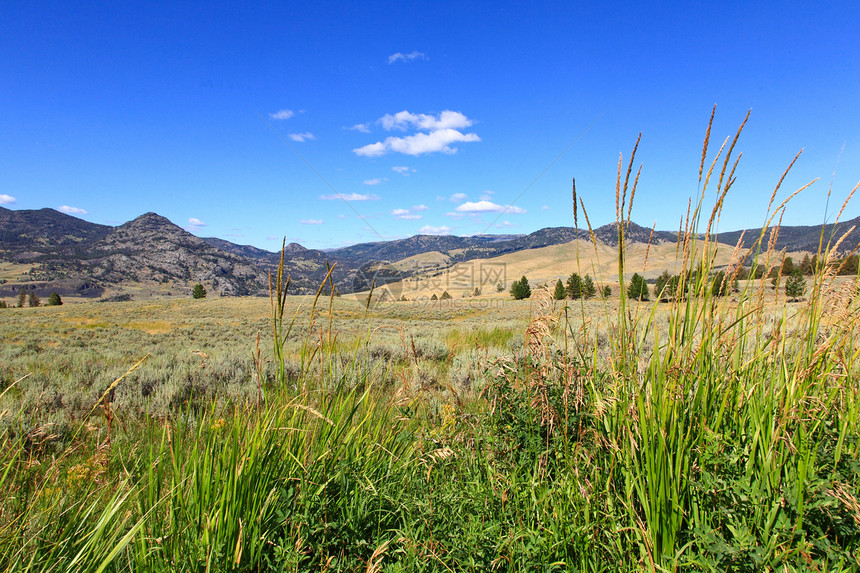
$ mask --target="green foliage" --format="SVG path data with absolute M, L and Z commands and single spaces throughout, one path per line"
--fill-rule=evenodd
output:
M 799 269 L 795 269 L 791 274 L 786 281 L 785 290 L 786 295 L 789 299 L 796 300 L 802 298 L 806 290 L 806 281 Z
M 634 273 L 627 290 L 628 298 L 632 300 L 648 301 L 650 295 L 648 286 L 643 277 L 637 273 Z
M 589 275 L 585 275 L 582 280 L 581 285 L 581 294 L 584 299 L 590 299 L 594 297 L 597 293 L 593 280 Z
M 452 298 L 450 294 L 449 294 L 447 290 L 444 290 L 440 298 L 440 300 L 448 300 Z
M 562 281 L 559 278 L 554 288 L 553 298 L 556 300 L 563 300 L 566 296 L 566 290 Z
M 63 302 L 59 294 L 55 292 L 52 292 L 47 301 L 47 306 L 59 306 L 63 304 Z
M 206 290 L 202 284 L 198 283 L 193 287 L 192 294 L 193 299 L 201 299 L 205 298 L 207 293 Z
M 7 308 L 7 303 L 5 301 L 1 300 L 0 301 L 0 308 Z
M 669 301 L 674 295 L 674 289 L 670 283 L 672 278 L 669 274 L 667 270 L 664 270 L 662 274 L 656 278 L 654 290 L 655 298 L 661 301 Z
M 431 301 L 435 301 L 439 300 L 438 296 L 437 296 L 434 292 L 430 298 Z
M 28 307 L 40 307 L 41 303 L 40 297 L 36 296 L 35 291 L 30 291 L 28 298 Z
M 608 298 L 611 296 L 612 292 L 611 287 L 607 285 L 605 287 L 604 285 L 602 292 L 603 298 Z
M 582 297 L 582 278 L 575 272 L 571 274 L 567 280 L 566 292 L 568 297 L 574 300 L 577 300 Z
M 529 298 L 531 295 L 531 289 L 527 279 L 524 275 L 519 281 L 513 281 L 510 292 L 515 300 L 519 300 Z
M 803 275 L 809 276 L 814 273 L 814 267 L 811 258 L 809 254 L 805 254 L 800 264 L 797 268 Z
M 27 294 L 26 289 L 22 287 L 18 292 L 17 305 L 18 308 L 23 308 L 27 299 Z

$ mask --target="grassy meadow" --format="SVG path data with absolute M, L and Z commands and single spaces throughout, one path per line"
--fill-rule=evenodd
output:
M 751 253 L 708 242 L 709 231 L 732 182 L 732 145 L 706 162 L 708 137 L 702 155 L 699 202 L 686 221 L 683 240 L 676 248 L 681 285 L 669 302 L 629 301 L 621 288 L 605 299 L 555 301 L 539 287 L 523 302 L 497 296 L 367 304 L 359 297 L 290 297 L 287 276 L 274 276 L 271 299 L 160 300 L 0 310 L 0 440 L 0 566 L 11 571 L 860 571 L 860 314 L 857 277 L 837 279 L 834 265 L 822 264 L 799 302 L 786 300 L 783 277 L 742 282 L 731 296 L 714 296 L 710 280 L 717 263 L 731 275 L 746 256 L 768 271 L 780 265 L 769 233 L 762 233 Z M 636 186 L 632 158 L 618 169 L 619 244 L 610 260 L 621 285 L 638 269 L 626 259 L 624 232 Z M 823 237 L 821 261 L 834 261 L 839 237 Z M 573 256 L 559 272 L 586 272 Z M 714 198 L 714 211 L 703 209 L 704 197 Z M 766 223 L 781 213 L 781 204 L 767 214 Z

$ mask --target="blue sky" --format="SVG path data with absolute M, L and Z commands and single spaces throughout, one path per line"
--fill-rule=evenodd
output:
M 3 6 L 0 30 L 0 204 L 12 209 L 60 208 L 94 222 L 117 225 L 148 211 L 156 211 L 200 236 L 213 236 L 275 250 L 283 236 L 309 247 L 324 248 L 422 233 L 528 233 L 543 227 L 572 225 L 570 187 L 573 176 L 595 226 L 615 220 L 614 185 L 619 152 L 626 157 L 642 131 L 638 160 L 643 166 L 633 220 L 673 231 L 686 210 L 687 198 L 696 194 L 700 148 L 712 106 L 718 104 L 711 147 L 734 132 L 748 110 L 753 112 L 737 148 L 744 153 L 721 222 L 721 231 L 761 225 L 772 189 L 797 151 L 805 149 L 784 185 L 784 195 L 817 177 L 821 179 L 788 207 L 785 224 L 816 224 L 824 220 L 827 190 L 833 180 L 830 218 L 860 177 L 860 55 L 857 30 L 860 8 L 857 2 L 657 3 L 358 2 L 270 3 L 106 3 L 20 2 Z M 860 215 L 856 200 L 842 218 Z

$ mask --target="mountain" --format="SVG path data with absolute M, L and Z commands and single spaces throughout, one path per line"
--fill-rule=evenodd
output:
M 49 255 L 68 248 L 92 243 L 106 236 L 112 231 L 113 227 L 93 223 L 47 208 L 36 210 L 10 210 L 0 206 L 0 258 L 8 260 L 16 260 L 20 258 L 27 261 L 37 259 L 42 256 Z
M 818 252 L 822 233 L 824 238 L 822 248 L 826 246 L 832 236 L 831 246 L 853 227 L 854 228 L 840 245 L 840 252 L 850 251 L 860 244 L 860 216 L 851 220 L 828 225 L 800 226 L 784 226 L 780 228 L 776 244 L 776 250 Z M 761 228 L 742 231 L 734 231 L 717 234 L 717 241 L 734 245 L 744 232 L 744 244 L 748 246 L 758 239 L 761 233 Z M 770 233 L 769 229 L 764 236 L 762 250 L 766 248 Z
M 253 294 L 266 288 L 262 278 L 265 272 L 247 258 L 214 247 L 161 216 L 150 212 L 120 226 L 92 245 L 84 263 L 93 278 L 111 283 L 117 283 L 130 279 L 137 282 L 162 283 L 204 283 L 223 295 L 242 295 Z
M 198 281 L 208 289 L 223 295 L 261 294 L 268 292 L 268 276 L 280 260 L 280 253 L 215 238 L 198 238 L 161 216 L 150 212 L 117 227 L 95 224 L 49 209 L 13 211 L 0 207 L 0 260 L 32 265 L 25 283 L 5 283 L 0 296 L 24 286 L 44 292 L 57 288 L 60 295 L 97 296 L 107 287 L 134 283 L 145 286 L 152 292 L 183 292 Z M 459 263 L 566 245 L 578 239 L 591 240 L 587 229 L 568 227 L 547 227 L 526 235 L 478 235 L 469 237 L 424 235 L 389 241 L 364 243 L 327 251 L 314 250 L 292 242 L 284 248 L 285 273 L 291 277 L 291 294 L 316 293 L 331 264 L 336 265 L 332 276 L 340 292 L 346 293 L 421 275 L 430 276 Z M 793 227 L 782 227 L 775 248 L 791 251 L 817 251 L 821 226 Z M 657 245 L 677 242 L 677 233 L 649 229 L 630 222 L 624 234 L 633 245 L 651 242 Z M 825 227 L 826 238 L 834 231 L 837 238 L 853 226 L 857 227 L 839 248 L 844 252 L 860 244 L 860 218 Z M 617 225 L 613 223 L 594 229 L 594 235 L 605 248 L 617 246 Z M 720 243 L 736 244 L 741 230 L 716 235 Z M 760 229 L 744 231 L 747 246 L 759 237 Z M 524 254 L 526 260 L 539 254 Z M 18 273 L 11 280 L 22 280 Z

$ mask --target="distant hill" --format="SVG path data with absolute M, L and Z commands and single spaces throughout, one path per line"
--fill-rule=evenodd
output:
M 58 251 L 77 246 L 90 244 L 104 237 L 113 231 L 113 227 L 93 223 L 47 208 L 36 210 L 10 210 L 0 206 L 0 257 L 7 260 L 16 260 L 20 257 L 26 260 L 33 260 L 44 255 L 52 255 Z
M 110 285 L 142 284 L 160 292 L 185 292 L 193 283 L 202 282 L 208 290 L 224 295 L 267 294 L 269 273 L 280 261 L 280 253 L 215 238 L 198 238 L 161 216 L 150 212 L 117 227 L 91 223 L 51 209 L 11 210 L 0 207 L 0 261 L 32 265 L 26 286 L 44 292 L 52 288 L 65 289 L 60 293 L 96 296 Z M 374 280 L 377 285 L 440 272 L 454 265 L 480 259 L 491 259 L 531 250 L 553 253 L 544 249 L 591 238 L 587 229 L 568 227 L 549 227 L 524 235 L 495 235 L 457 236 L 418 235 L 398 240 L 364 243 L 326 251 L 308 249 L 294 242 L 285 246 L 285 272 L 291 277 L 291 293 L 314 293 L 319 287 L 330 264 L 336 264 L 333 276 L 339 291 L 345 293 L 368 288 Z M 778 250 L 815 252 L 818 248 L 821 226 L 782 227 L 776 245 Z M 656 245 L 677 242 L 676 232 L 654 231 L 630 222 L 624 236 L 633 246 L 651 241 Z M 860 244 L 860 218 L 824 228 L 826 237 L 835 231 L 837 238 L 853 226 L 857 227 L 840 247 L 845 252 Z M 605 248 L 617 246 L 617 225 L 613 223 L 594 229 L 594 235 Z M 716 240 L 734 246 L 742 231 L 719 233 Z M 745 244 L 750 245 L 760 235 L 760 229 L 745 231 Z M 22 285 L 7 283 L 1 289 L 12 292 Z M 517 258 L 525 263 L 536 254 Z
M 776 246 L 777 250 L 796 251 L 804 251 L 814 253 L 818 251 L 822 232 L 822 225 L 814 225 L 812 226 L 784 226 L 780 228 Z M 853 250 L 860 242 L 860 216 L 851 220 L 824 226 L 823 231 L 824 243 L 822 247 L 826 246 L 831 237 L 833 244 L 853 227 L 855 227 L 839 247 L 841 252 Z M 761 228 L 742 231 L 736 231 L 720 233 L 717 236 L 719 242 L 735 245 L 743 232 L 744 234 L 744 243 L 748 246 L 758 239 L 761 233 Z M 768 231 L 763 241 L 765 248 L 770 235 L 770 231 Z

